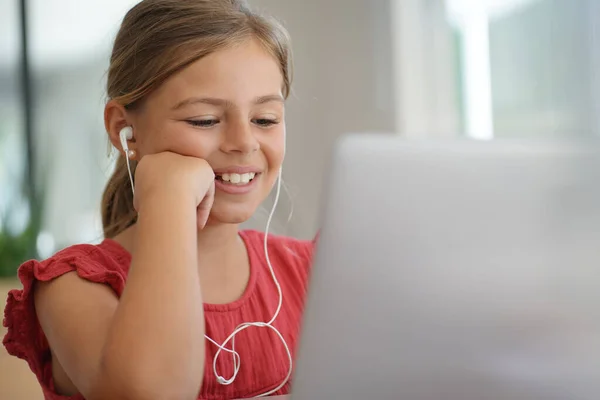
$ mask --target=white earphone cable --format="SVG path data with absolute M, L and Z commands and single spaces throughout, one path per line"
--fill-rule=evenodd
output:
M 128 156 L 126 153 L 125 159 L 126 157 L 126 161 L 129 177 L 132 189 L 132 193 L 135 197 L 135 191 L 133 178 L 130 165 L 130 161 Z
M 235 336 L 242 331 L 250 327 L 261 327 L 268 328 L 274 331 L 283 343 L 289 360 L 289 368 L 288 373 L 283 381 L 276 388 L 255 397 L 261 397 L 268 396 L 278 391 L 287 383 L 291 376 L 293 367 L 293 362 L 291 352 L 285 340 L 280 332 L 272 325 L 278 316 L 282 306 L 283 296 L 280 284 L 277 279 L 269 256 L 268 247 L 268 235 L 271 222 L 278 203 L 281 189 L 281 170 L 280 168 L 278 179 L 274 203 L 268 218 L 263 242 L 266 261 L 278 292 L 279 298 L 278 305 L 270 321 L 268 322 L 248 322 L 238 325 L 235 329 L 225 340 L 221 345 L 206 335 L 204 336 L 219 348 L 217 351 L 213 360 L 213 372 L 217 380 L 220 384 L 227 385 L 233 383 L 239 371 L 241 360 L 240 356 L 235 350 Z M 217 360 L 222 351 L 226 351 L 232 354 L 234 367 L 234 372 L 230 379 L 226 379 L 218 374 L 216 366 Z M 225 346 L 231 341 L 232 343 L 231 350 Z
M 259 395 L 255 397 L 263 397 L 271 395 L 281 389 L 289 380 L 291 376 L 293 367 L 293 362 L 291 352 L 285 340 L 280 332 L 272 325 L 278 316 L 282 307 L 283 297 L 281 286 L 277 279 L 269 256 L 268 247 L 268 238 L 270 225 L 274 215 L 280 196 L 282 177 L 282 171 L 280 168 L 277 180 L 277 185 L 274 203 L 268 218 L 265 231 L 263 244 L 266 262 L 269 268 L 271 276 L 277 289 L 279 298 L 277 307 L 270 321 L 268 322 L 246 322 L 238 325 L 221 345 L 207 335 L 203 336 L 218 348 L 213 360 L 213 371 L 218 383 L 225 385 L 229 385 L 234 382 L 238 374 L 241 363 L 241 357 L 235 350 L 235 335 L 250 327 L 267 328 L 271 329 L 279 337 L 285 348 L 289 362 L 289 368 L 288 373 L 283 381 L 275 388 Z M 223 350 L 232 354 L 234 370 L 231 378 L 226 379 L 217 372 L 217 360 Z M 130 165 L 130 161 L 127 153 L 128 149 L 125 141 L 124 149 L 129 178 L 130 180 L 132 191 L 135 195 L 134 183 Z M 231 341 L 231 350 L 225 346 Z
M 133 139 L 133 128 L 130 126 L 125 126 L 119 133 L 119 138 L 126 162 L 129 178 L 133 195 L 135 195 L 135 188 L 133 179 L 133 175 L 131 171 L 130 160 L 130 153 L 128 144 L 128 140 Z

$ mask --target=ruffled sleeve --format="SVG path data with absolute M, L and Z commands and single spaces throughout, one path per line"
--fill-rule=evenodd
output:
M 46 399 L 82 399 L 82 396 L 67 397 L 55 395 L 51 367 L 51 356 L 48 343 L 37 319 L 33 296 L 33 289 L 36 281 L 46 282 L 73 271 L 77 272 L 78 276 L 89 281 L 109 285 L 119 297 L 125 287 L 126 271 L 118 260 L 95 246 L 84 245 L 69 248 L 51 258 L 41 262 L 30 260 L 21 265 L 18 271 L 18 276 L 24 288 L 9 291 L 4 314 L 3 324 L 8 330 L 2 342 L 9 354 L 25 360 L 41 385 Z

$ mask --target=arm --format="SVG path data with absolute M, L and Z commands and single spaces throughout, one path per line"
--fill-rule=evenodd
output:
M 196 399 L 202 381 L 204 362 L 204 320 L 197 266 L 196 233 L 196 204 L 181 204 L 169 197 L 161 196 L 146 202 L 140 210 L 134 254 L 127 285 L 119 302 L 109 288 L 85 281 L 70 273 L 54 280 L 37 286 L 35 300 L 38 317 L 54 355 L 72 383 L 86 399 Z

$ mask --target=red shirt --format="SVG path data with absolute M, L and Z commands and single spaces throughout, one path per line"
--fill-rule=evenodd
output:
M 23 285 L 23 290 L 12 290 L 9 294 L 5 311 L 4 325 L 8 330 L 3 342 L 9 354 L 25 359 L 41 384 L 46 400 L 83 400 L 81 395 L 67 397 L 56 394 L 52 377 L 50 348 L 36 316 L 31 287 L 35 281 L 48 281 L 71 271 L 76 271 L 80 277 L 90 281 L 109 285 L 120 298 L 125 286 L 131 259 L 129 253 L 115 241 L 107 239 L 98 245 L 78 245 L 70 247 L 41 262 L 33 260 L 24 263 L 19 270 L 19 277 Z M 251 327 L 235 336 L 236 350 L 241 356 L 241 366 L 236 380 L 229 386 L 219 385 L 213 373 L 212 362 L 218 348 L 206 339 L 205 373 L 199 399 L 234 399 L 256 396 L 277 387 L 287 375 L 289 366 L 287 354 L 281 341 L 271 329 Z M 246 244 L 250 262 L 250 278 L 243 296 L 233 303 L 222 305 L 204 304 L 206 335 L 221 344 L 241 322 L 270 321 L 278 303 L 278 294 L 265 260 L 263 245 L 264 234 L 256 231 L 241 231 L 240 235 Z M 282 309 L 273 325 L 280 331 L 291 351 L 294 360 L 313 249 L 313 242 L 270 235 L 268 243 L 271 262 L 283 293 Z M 217 371 L 226 378 L 232 376 L 233 369 L 232 356 L 223 351 L 218 360 Z M 289 393 L 290 386 L 288 382 L 276 395 Z

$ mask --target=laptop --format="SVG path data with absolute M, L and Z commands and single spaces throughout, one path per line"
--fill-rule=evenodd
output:
M 600 142 L 405 141 L 394 135 L 348 135 L 337 145 L 326 189 L 321 232 L 315 256 L 293 382 L 292 400 L 338 399 L 343 400 L 597 400 L 600 396 Z

